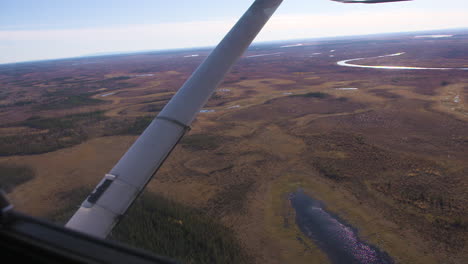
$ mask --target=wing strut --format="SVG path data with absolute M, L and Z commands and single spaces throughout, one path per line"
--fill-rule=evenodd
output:
M 112 169 L 101 181 L 68 222 L 66 227 L 99 237 L 105 238 L 129 207 L 142 191 L 175 146 L 185 133 L 198 112 L 206 102 L 232 66 L 248 47 L 281 3 L 283 0 L 256 0 L 225 37 L 185 83 L 135 142 Z

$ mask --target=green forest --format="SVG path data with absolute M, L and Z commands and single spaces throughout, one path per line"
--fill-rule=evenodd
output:
M 137 247 L 149 250 L 161 256 L 166 256 L 185 263 L 246 263 L 247 259 L 232 231 L 219 223 L 212 216 L 208 216 L 202 212 L 185 206 L 151 193 L 144 193 L 132 206 L 127 214 L 116 227 L 111 235 L 111 239 L 125 242 Z
M 185 263 L 192 264 L 215 263 L 248 263 L 249 259 L 243 250 L 239 241 L 235 238 L 232 230 L 219 223 L 218 219 L 207 215 L 201 211 L 178 203 L 153 193 L 144 192 L 134 203 L 108 238 L 134 247 L 144 249 L 157 255 L 167 257 Z M 49 217 L 52 221 L 64 225 L 77 209 L 79 205 L 92 190 L 83 186 L 68 193 L 61 193 L 65 206 Z

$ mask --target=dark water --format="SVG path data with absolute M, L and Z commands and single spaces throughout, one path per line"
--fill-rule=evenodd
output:
M 314 241 L 328 256 L 332 263 L 350 263 L 375 264 L 379 263 L 386 264 L 394 263 L 388 255 L 375 247 L 360 241 L 357 235 L 357 231 L 336 216 L 326 211 L 323 203 L 308 196 L 302 190 L 298 190 L 290 195 L 290 200 L 296 212 L 296 222 L 303 233 Z

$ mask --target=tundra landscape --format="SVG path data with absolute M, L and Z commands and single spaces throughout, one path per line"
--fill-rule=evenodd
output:
M 303 232 L 296 223 L 296 213 L 289 196 L 299 189 L 326 205 L 326 209 L 353 228 L 361 239 L 389 255 L 395 263 L 465 263 L 468 254 L 468 30 L 424 32 L 264 43 L 254 44 L 237 63 L 198 115 L 189 132 L 174 150 L 141 196 L 114 231 L 110 238 L 189 263 L 329 263 L 329 259 L 317 243 Z M 61 224 L 65 222 L 209 53 L 210 49 L 204 48 L 90 57 L 0 65 L 0 183 L 17 210 Z

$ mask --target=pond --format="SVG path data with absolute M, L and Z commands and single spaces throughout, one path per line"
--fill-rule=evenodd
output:
M 329 258 L 332 263 L 344 263 L 375 264 L 380 263 L 385 264 L 390 263 L 394 263 L 390 256 L 377 248 L 362 241 L 357 234 L 357 230 L 346 223 L 331 213 L 326 211 L 324 203 L 313 198 L 304 193 L 300 188 L 295 192 L 290 194 L 290 201 L 296 213 L 296 222 L 302 232 L 317 244 L 320 248 Z

